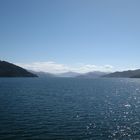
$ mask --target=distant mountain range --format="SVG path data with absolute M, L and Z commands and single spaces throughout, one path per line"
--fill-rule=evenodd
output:
M 109 73 L 97 71 L 93 71 L 95 72 L 90 72 L 83 74 L 82 74 L 76 77 L 79 78 L 98 78 L 103 76 Z
M 0 61 L 0 77 L 43 77 L 47 78 L 56 77 L 64 77 L 71 78 L 69 77 L 76 78 L 98 78 L 103 77 L 101 78 L 105 77 L 108 78 L 112 77 L 117 78 L 140 78 L 140 69 L 135 70 L 131 70 L 119 72 L 109 73 L 104 72 L 96 71 L 85 73 L 69 72 L 62 73 L 58 74 L 53 74 L 45 72 L 39 72 L 31 71 L 27 71 L 27 70 L 16 65 L 5 61 Z
M 140 69 L 136 69 L 138 70 L 131 70 L 119 72 L 116 72 L 105 75 L 102 77 L 106 77 L 110 78 L 108 77 L 122 78 L 140 78 Z
M 59 73 L 61 74 L 56 74 L 57 77 L 76 77 L 80 75 L 80 73 L 74 72 L 73 72 L 69 71 L 71 72 Z
M 140 69 L 136 70 L 131 70 L 119 72 L 110 73 L 104 72 L 96 71 L 85 73 L 83 73 L 69 72 L 57 74 L 53 74 L 42 72 L 33 72 L 33 71 L 31 72 L 39 76 L 40 77 L 49 77 L 47 78 L 54 77 L 64 77 L 71 78 L 69 77 L 74 78 L 83 78 L 87 79 L 100 78 L 106 77 L 107 78 L 112 78 L 110 77 L 119 78 L 140 78 Z
M 56 74 L 54 74 L 43 72 L 38 72 L 30 71 L 33 73 L 39 76 L 40 77 L 49 77 L 47 78 L 54 77 L 61 77 L 65 78 L 63 77 L 68 78 L 98 78 L 108 73 L 96 71 L 94 72 L 82 73 L 72 72 L 68 72 Z
M 4 61 L 0 61 L 0 77 L 36 77 L 38 76 L 34 74 L 29 72 L 26 70 L 20 67 L 8 62 Z
M 72 77 L 75 77 L 79 75 L 80 75 L 80 73 L 72 72 L 68 72 L 56 74 L 54 74 L 46 72 L 42 72 L 30 71 L 31 72 L 39 76 L 40 77 L 49 77 L 47 78 L 56 77 L 68 77 L 66 78 L 70 77 L 68 78 Z
M 46 72 L 40 72 L 42 71 L 38 72 L 30 70 L 29 70 L 30 72 L 38 76 L 39 77 L 44 78 L 42 77 L 46 78 L 50 78 L 55 77 L 57 76 L 54 74 L 53 74 Z

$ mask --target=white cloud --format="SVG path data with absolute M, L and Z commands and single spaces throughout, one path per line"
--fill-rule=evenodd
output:
M 57 63 L 52 61 L 49 61 L 45 62 L 35 62 L 26 64 L 24 63 L 18 63 L 16 64 L 24 68 L 35 71 L 40 71 L 52 73 L 61 73 L 71 71 L 83 73 L 87 72 L 96 71 L 111 71 L 113 70 L 113 66 L 109 65 L 100 66 L 89 64 L 77 64 L 77 66 L 70 66 L 62 64 Z
M 111 65 L 105 65 L 104 67 L 107 69 L 113 69 L 113 66 Z

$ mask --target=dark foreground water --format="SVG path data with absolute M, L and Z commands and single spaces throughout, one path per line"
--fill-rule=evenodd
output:
M 140 140 L 140 80 L 136 79 L 95 79 L 91 80 L 85 79 L 77 79 L 55 78 L 50 79 L 32 78 L 0 78 L 0 139 L 5 140 L 108 140 L 112 139 L 121 140 Z

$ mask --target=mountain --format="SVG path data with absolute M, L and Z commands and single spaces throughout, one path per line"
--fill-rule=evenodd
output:
M 45 72 L 41 72 L 29 71 L 35 74 L 39 77 L 43 77 L 47 78 L 56 77 L 56 75 L 49 73 Z
M 138 70 L 130 70 L 126 71 L 118 72 L 111 73 L 104 76 L 102 77 L 112 77 L 125 78 L 140 78 L 140 69 L 136 69 Z
M 80 73 L 72 72 L 68 72 L 56 74 L 54 74 L 47 72 L 41 72 L 43 71 L 38 72 L 30 70 L 29 69 L 30 72 L 35 74 L 40 77 L 50 78 L 53 77 L 61 77 L 59 78 L 64 77 L 70 77 L 68 78 L 73 77 L 75 77 L 79 75 L 80 75 Z
M 18 66 L 8 62 L 4 61 L 0 61 L 0 77 L 37 77 L 37 75 L 33 74 L 22 68 Z
M 68 78 L 98 78 L 102 76 L 108 74 L 104 72 L 94 71 L 96 72 L 90 72 L 82 74 L 83 73 L 71 72 L 72 71 L 68 72 L 56 74 L 53 74 L 45 72 L 41 72 L 29 71 L 39 76 L 40 77 L 50 78 L 53 77 L 58 77 L 62 78 L 60 77 L 65 78 L 63 77 Z
M 56 74 L 57 77 L 77 77 L 77 76 L 81 74 L 79 73 L 73 72 L 69 71 L 71 72 L 59 73 L 61 74 Z
M 95 72 L 90 72 L 83 74 L 82 74 L 76 77 L 79 78 L 96 78 L 103 77 L 101 76 L 108 74 L 105 72 L 93 71 Z

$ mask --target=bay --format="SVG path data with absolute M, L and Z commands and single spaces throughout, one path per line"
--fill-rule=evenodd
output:
M 5 140 L 12 140 L 10 139 L 19 140 L 62 140 L 93 140 L 122 139 L 126 140 L 131 139 L 140 139 L 140 79 L 119 79 L 110 78 L 90 79 L 66 78 L 0 78 L 0 139 Z

